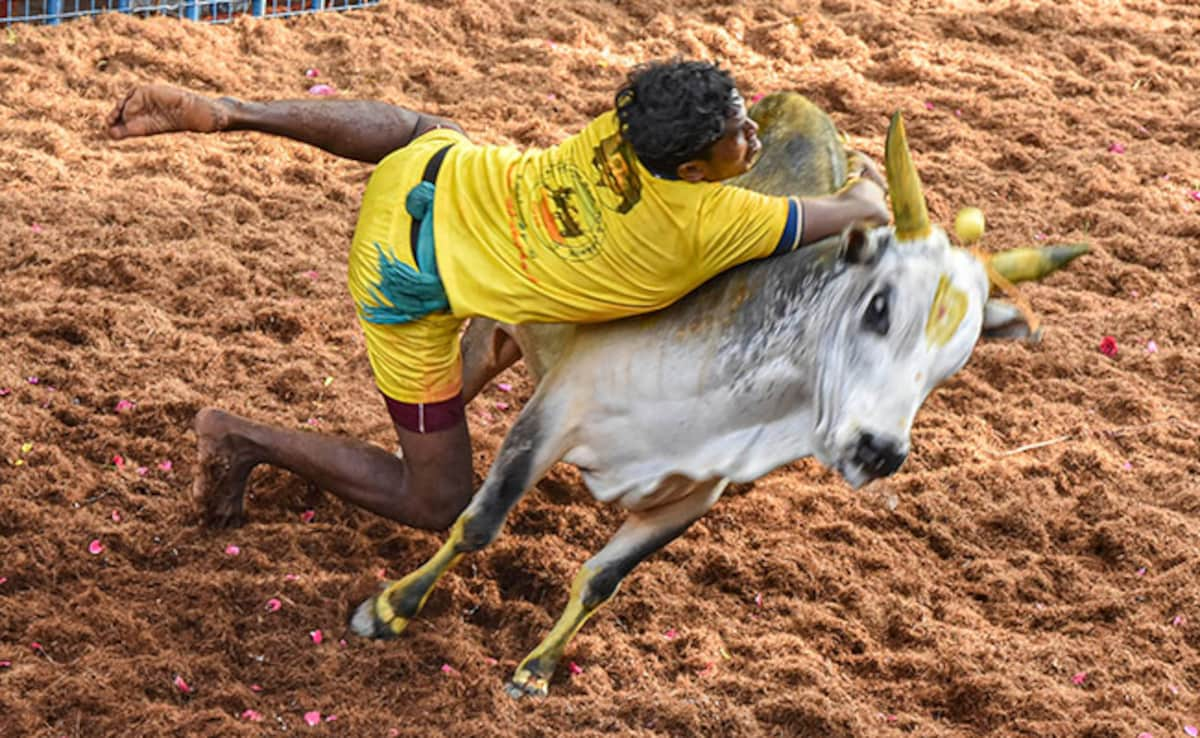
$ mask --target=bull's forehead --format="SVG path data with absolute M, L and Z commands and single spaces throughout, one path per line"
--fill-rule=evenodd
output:
M 917 346 L 912 347 L 919 352 L 940 355 L 956 369 L 965 360 L 978 337 L 982 323 L 983 306 L 988 297 L 989 285 L 983 265 L 968 251 L 951 247 L 943 230 L 935 225 L 926 239 L 895 244 L 891 251 L 897 262 L 897 272 L 903 276 L 911 319 L 918 321 Z

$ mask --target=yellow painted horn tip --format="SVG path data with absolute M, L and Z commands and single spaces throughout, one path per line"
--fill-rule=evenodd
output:
M 985 220 L 983 212 L 978 207 L 964 207 L 958 211 L 954 223 L 954 230 L 959 240 L 965 245 L 972 245 L 981 239 L 985 231 Z

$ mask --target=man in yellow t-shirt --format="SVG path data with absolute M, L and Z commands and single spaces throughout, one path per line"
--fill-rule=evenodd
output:
M 115 139 L 171 132 L 261 131 L 314 145 L 336 155 L 377 164 L 365 191 L 349 256 L 348 279 L 377 385 L 393 420 L 402 453 L 397 455 L 355 440 L 266 426 L 210 408 L 198 413 L 199 465 L 195 493 L 211 524 L 236 524 L 242 520 L 244 486 L 251 470 L 261 462 L 284 467 L 353 503 L 408 525 L 440 530 L 452 523 L 472 495 L 471 445 L 462 407 L 489 380 L 520 357 L 516 347 L 507 342 L 485 356 L 463 355 L 458 339 L 463 320 L 478 315 L 511 323 L 603 321 L 652 311 L 669 305 L 721 271 L 740 263 L 787 252 L 837 232 L 853 221 L 888 221 L 880 177 L 867 160 L 861 181 L 835 195 L 808 199 L 766 196 L 722 183 L 752 167 L 761 145 L 731 75 L 707 62 L 676 61 L 644 65 L 632 71 L 610 110 L 555 147 L 522 151 L 509 147 L 475 145 L 453 121 L 374 101 L 283 101 L 257 103 L 203 97 L 177 88 L 150 86 L 133 90 L 108 117 L 109 135 Z M 474 384 L 463 386 L 465 361 Z

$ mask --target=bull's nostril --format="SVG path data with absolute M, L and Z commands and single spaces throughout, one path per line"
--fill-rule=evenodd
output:
M 880 477 L 888 476 L 898 470 L 906 460 L 906 453 L 900 450 L 900 445 L 892 439 L 877 437 L 870 433 L 864 433 L 860 435 L 855 454 L 855 460 L 862 468 L 873 476 Z

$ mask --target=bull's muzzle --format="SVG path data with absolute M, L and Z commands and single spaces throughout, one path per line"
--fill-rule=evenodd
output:
M 907 457 L 907 448 L 896 438 L 864 432 L 860 434 L 853 458 L 855 463 L 873 478 L 882 478 L 895 473 L 902 465 Z

